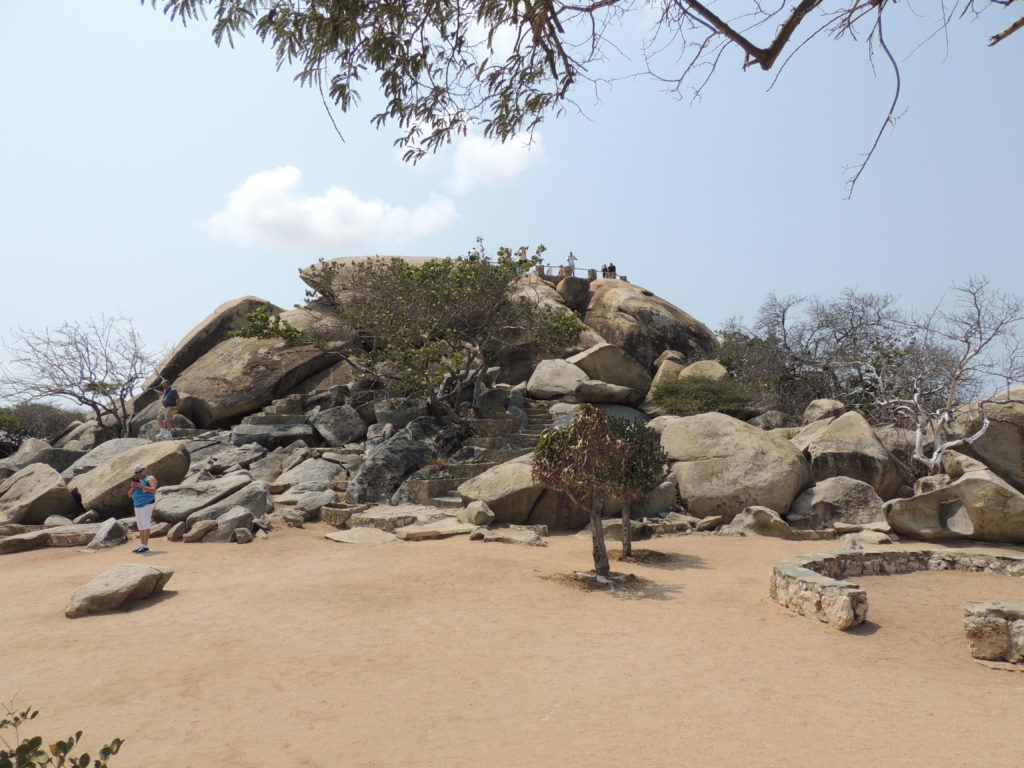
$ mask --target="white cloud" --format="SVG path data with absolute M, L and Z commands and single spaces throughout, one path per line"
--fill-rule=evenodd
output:
M 418 237 L 431 234 L 452 225 L 458 218 L 456 207 L 449 198 L 433 195 L 424 203 L 412 209 L 393 205 L 381 200 L 363 200 L 349 190 L 333 185 L 321 195 L 303 196 L 300 191 L 301 171 L 293 165 L 253 174 L 230 194 L 226 209 L 210 216 L 207 223 L 216 234 L 244 244 L 301 249 L 321 247 L 340 248 L 370 247 L 376 249 L 402 245 Z
M 470 136 L 460 139 L 456 144 L 451 177 L 448 182 L 448 187 L 458 194 L 464 194 L 478 187 L 496 185 L 519 175 L 543 156 L 543 147 L 540 133 L 534 133 L 532 145 L 527 139 L 516 137 L 501 144 L 478 136 Z

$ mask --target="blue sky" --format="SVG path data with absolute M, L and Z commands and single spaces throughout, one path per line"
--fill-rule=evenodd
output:
M 481 235 L 490 246 L 545 243 L 555 264 L 571 249 L 586 267 L 613 260 L 621 272 L 717 329 L 730 316 L 752 317 L 768 292 L 834 295 L 844 287 L 900 294 L 906 307 L 927 308 L 955 281 L 983 273 L 1009 292 L 1024 293 L 1020 238 L 1022 166 L 1019 34 L 990 49 L 986 39 L 1013 20 L 999 9 L 951 26 L 948 47 L 941 34 L 902 63 L 905 113 L 879 149 L 851 200 L 844 200 L 844 170 L 869 146 L 891 98 L 892 76 L 884 66 L 874 72 L 860 43 L 820 39 L 801 52 L 769 93 L 772 72 L 740 71 L 737 55 L 727 59 L 699 102 L 677 101 L 650 82 L 621 82 L 599 94 L 577 93 L 585 115 L 570 113 L 542 124 L 534 150 L 491 146 L 474 136 L 413 167 L 399 162 L 394 129 L 373 130 L 370 107 L 339 118 L 344 143 L 334 132 L 316 92 L 293 85 L 290 73 L 275 71 L 270 50 L 248 40 L 234 50 L 214 47 L 207 24 L 185 28 L 135 0 L 0 1 L 0 66 L 5 83 L 0 136 L 0 259 L 4 284 L 0 336 L 15 326 L 38 328 L 102 313 L 131 316 L 150 347 L 168 348 L 219 303 L 249 293 L 288 307 L 303 298 L 296 270 L 324 257 L 382 253 L 421 256 L 459 255 Z M 892 7 L 889 40 L 901 59 L 935 27 L 905 3 Z

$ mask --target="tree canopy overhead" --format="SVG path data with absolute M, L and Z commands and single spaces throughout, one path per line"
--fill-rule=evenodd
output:
M 396 143 L 405 149 L 405 159 L 414 161 L 479 122 L 486 136 L 504 140 L 533 129 L 549 114 L 558 114 L 573 102 L 575 89 L 583 82 L 596 82 L 598 65 L 612 59 L 625 60 L 624 71 L 600 75 L 612 78 L 651 76 L 674 91 L 699 93 L 732 48 L 742 68 L 779 69 L 813 37 L 855 38 L 882 52 L 895 70 L 897 58 L 889 52 L 882 26 L 896 0 L 804 0 L 766 5 L 753 0 L 725 9 L 697 0 L 591 0 L 587 3 L 553 0 L 159 0 L 166 15 L 186 23 L 213 16 L 213 36 L 218 46 L 250 31 L 274 48 L 278 66 L 297 65 L 299 83 L 320 89 L 323 98 L 345 112 L 359 103 L 365 79 L 374 79 L 386 102 L 372 120 L 376 126 L 395 122 L 403 132 Z M 936 8 L 933 18 L 937 29 L 962 16 L 973 16 L 992 5 L 1012 6 L 1016 0 L 962 0 Z M 993 45 L 1024 26 L 1024 16 L 990 38 Z M 647 32 L 631 42 L 623 29 L 646 25 Z M 934 33 L 923 28 L 922 40 Z

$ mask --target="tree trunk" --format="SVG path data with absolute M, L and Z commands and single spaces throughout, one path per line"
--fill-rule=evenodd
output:
M 631 539 L 631 506 L 629 500 L 624 500 L 621 513 L 622 519 L 622 532 L 621 536 L 622 548 L 620 559 L 624 559 L 632 556 Z
M 602 513 L 604 505 L 603 497 L 597 495 L 590 510 L 590 517 L 592 529 L 594 569 L 597 575 L 606 578 L 610 578 L 610 566 L 604 538 L 604 531 L 602 523 Z

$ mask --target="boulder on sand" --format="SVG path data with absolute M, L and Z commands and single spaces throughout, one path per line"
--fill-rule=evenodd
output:
M 53 514 L 72 518 L 82 512 L 80 507 L 58 472 L 45 464 L 31 464 L 0 482 L 0 523 L 40 524 Z
M 809 457 L 812 476 L 816 482 L 838 476 L 851 477 L 870 484 L 884 501 L 900 494 L 911 482 L 905 471 L 875 436 L 870 425 L 860 413 L 852 411 L 840 416 L 827 424 L 810 439 L 805 450 Z
M 161 591 L 175 572 L 171 568 L 134 563 L 119 566 L 104 572 L 73 593 L 65 611 L 65 617 L 75 618 L 89 614 L 115 610 L 127 603 L 147 598 Z
M 85 474 L 74 478 L 69 484 L 69 490 L 81 500 L 84 508 L 96 511 L 100 517 L 126 517 L 133 514 L 133 506 L 128 494 L 135 465 L 143 465 L 157 480 L 158 484 L 176 485 L 184 478 L 189 468 L 190 457 L 183 441 L 169 440 L 143 444 L 118 455 Z

